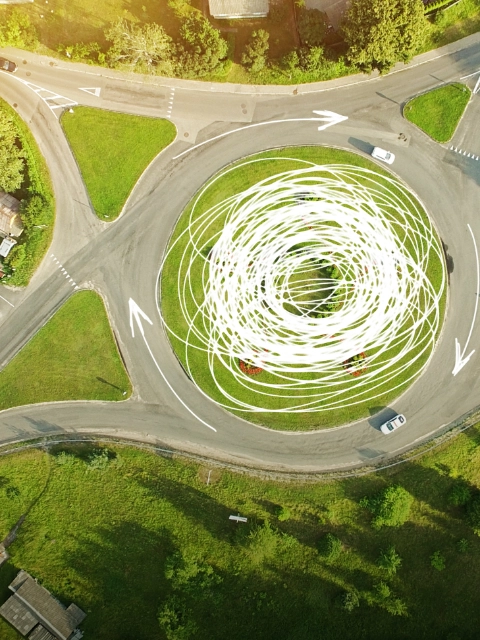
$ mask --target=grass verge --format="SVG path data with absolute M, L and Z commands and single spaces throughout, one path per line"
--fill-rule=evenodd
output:
M 452 137 L 470 99 L 471 93 L 470 89 L 461 83 L 453 83 L 433 90 L 412 99 L 405 106 L 403 112 L 406 119 L 415 124 L 434 140 L 441 143 L 449 141 Z
M 478 581 L 480 577 L 480 540 L 466 522 L 464 508 L 451 504 L 452 491 L 460 484 L 475 493 L 480 485 L 480 430 L 476 427 L 417 461 L 365 477 L 306 484 L 267 481 L 214 468 L 209 478 L 208 468 L 125 447 L 92 448 L 61 446 L 51 452 L 22 452 L 0 458 L 0 536 L 4 537 L 23 512 L 28 514 L 15 542 L 8 548 L 12 558 L 0 571 L 0 597 L 7 598 L 7 585 L 20 567 L 28 571 L 65 603 L 74 602 L 88 613 L 83 625 L 86 640 L 182 638 L 224 640 L 226 618 L 229 638 L 239 640 L 254 635 L 256 640 L 290 639 L 303 640 L 318 637 L 318 629 L 328 640 L 470 638 L 478 636 Z M 393 484 L 402 486 L 414 499 L 405 525 L 373 529 L 371 514 L 359 501 Z M 401 562 L 393 572 L 379 566 L 380 554 L 393 547 Z M 341 605 L 346 592 L 357 594 L 359 606 L 350 612 Z M 324 543 L 327 534 L 339 541 L 339 553 L 325 554 Z M 18 637 L 0 618 L 0 636 L 5 640 Z M 430 558 L 436 553 L 444 559 L 445 569 L 435 569 Z M 249 522 L 236 524 L 227 518 L 240 512 Z
M 115 343 L 102 300 L 99 295 L 91 291 L 76 292 L 0 373 L 0 410 L 40 402 L 71 400 L 100 400 L 109 401 L 125 399 L 131 392 L 131 385 Z
M 208 274 L 204 252 L 214 244 L 224 226 L 226 215 L 209 219 L 214 206 L 269 176 L 306 166 L 297 160 L 304 160 L 318 164 L 344 164 L 375 170 L 375 183 L 368 183 L 369 190 L 379 193 L 393 186 L 381 180 L 389 174 L 366 158 L 346 151 L 321 147 L 298 147 L 265 152 L 249 159 L 268 158 L 267 162 L 240 162 L 238 167 L 215 176 L 200 196 L 196 196 L 179 219 L 169 245 L 174 247 L 164 264 L 161 280 L 161 296 L 162 312 L 169 330 L 172 347 L 189 375 L 207 395 L 244 419 L 272 428 L 286 430 L 303 430 L 332 427 L 369 416 L 386 407 L 410 385 L 425 365 L 430 351 L 421 352 L 418 346 L 400 358 L 396 374 L 382 372 L 381 363 L 394 357 L 403 349 L 405 337 L 412 335 L 412 327 L 406 325 L 399 331 L 397 343 L 385 350 L 374 365 L 379 374 L 366 383 L 362 375 L 354 377 L 339 365 L 335 384 L 336 398 L 329 397 L 330 382 L 320 373 L 290 373 L 289 380 L 265 370 L 251 382 L 235 375 L 236 360 L 232 372 L 207 348 L 208 322 L 199 312 L 191 330 L 184 315 L 193 317 L 204 301 Z M 443 258 L 430 249 L 428 260 L 427 275 L 435 291 L 440 291 L 444 283 Z M 400 241 L 410 247 L 404 227 L 400 224 L 396 209 L 392 208 L 392 225 L 400 230 Z M 412 215 L 428 219 L 419 203 L 414 205 L 412 197 L 407 205 Z M 440 326 L 443 319 L 446 294 L 445 288 L 440 301 Z M 189 227 L 193 203 L 195 203 L 194 223 Z M 426 328 L 418 342 L 426 340 L 430 331 Z M 303 402 L 304 410 L 295 412 L 291 409 Z M 372 363 L 378 355 L 373 351 L 367 354 Z M 257 411 L 243 410 L 250 405 L 258 407 Z M 179 290 L 185 294 L 185 299 L 179 302 Z M 266 347 L 260 343 L 257 348 L 261 354 Z M 405 194 L 397 196 L 406 204 Z M 275 394 L 271 391 L 271 385 L 276 385 Z M 359 285 L 353 279 L 349 286 Z M 190 237 L 195 235 L 194 242 L 190 245 Z M 308 402 L 317 407 L 314 412 Z M 205 220 L 201 216 L 210 212 Z M 319 401 L 323 393 L 326 400 Z
M 134 186 L 150 162 L 175 139 L 176 131 L 175 126 L 169 121 L 125 114 L 87 107 L 75 107 L 74 113 L 64 112 L 61 122 L 78 164 L 93 206 L 98 217 L 104 220 L 113 220 L 119 215 L 124 204 Z
M 19 190 L 12 194 L 25 204 L 35 198 L 42 203 L 37 213 L 39 226 L 29 225 L 18 239 L 18 242 L 4 261 L 6 267 L 5 271 L 7 275 L 2 282 L 11 286 L 26 286 L 29 282 L 44 256 L 52 240 L 55 214 L 54 196 L 49 172 L 45 160 L 38 147 L 28 127 L 16 112 L 4 101 L 0 97 L 0 109 L 10 115 L 13 120 L 19 145 L 22 150 L 25 163 L 24 181 Z

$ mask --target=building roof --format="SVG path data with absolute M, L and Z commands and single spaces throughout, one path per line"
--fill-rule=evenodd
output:
M 0 608 L 0 613 L 12 626 L 16 628 L 19 633 L 25 636 L 38 624 L 38 620 L 24 605 L 19 599 L 12 595 Z
M 264 17 L 268 15 L 269 7 L 269 0 L 209 0 L 210 14 L 215 18 L 225 19 L 230 18 L 245 18 Z
M 54 636 L 44 627 L 40 624 L 38 624 L 28 637 L 31 640 L 56 640 L 55 636 Z
M 18 236 L 22 233 L 24 226 L 19 214 L 20 206 L 20 202 L 10 194 L 0 191 L 0 233 L 4 235 L 9 235 Z
M 36 623 L 40 622 L 57 637 L 61 640 L 68 640 L 75 628 L 87 615 L 75 605 L 70 605 L 67 609 L 49 593 L 50 592 L 40 585 L 25 571 L 20 571 L 9 587 L 14 592 L 14 596 L 8 600 L 6 604 L 13 598 L 20 600 L 32 613 L 36 618 Z

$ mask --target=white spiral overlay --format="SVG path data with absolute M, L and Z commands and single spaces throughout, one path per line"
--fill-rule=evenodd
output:
M 205 366 L 225 400 L 217 403 L 227 408 L 248 412 L 265 411 L 261 399 L 266 395 L 278 398 L 274 412 L 320 412 L 371 400 L 395 389 L 418 376 L 432 355 L 441 319 L 439 304 L 446 283 L 442 252 L 432 226 L 413 194 L 398 181 L 367 169 L 349 165 L 318 165 L 302 160 L 277 157 L 251 160 L 222 172 L 199 193 L 190 212 L 188 228 L 171 244 L 161 268 L 172 252 L 182 247 L 177 282 L 179 308 L 188 329 L 184 332 L 173 328 L 162 318 L 168 330 L 185 344 L 186 371 L 195 384 L 198 373 L 191 368 L 191 349 L 206 352 Z M 289 159 L 301 168 L 277 173 L 201 212 L 199 199 L 222 177 L 247 163 Z M 433 260 L 442 267 L 441 285 L 435 290 L 426 273 Z M 353 376 L 343 364 L 359 354 L 365 354 L 361 375 Z M 239 399 L 223 381 L 223 366 L 243 388 Z M 250 376 L 240 368 L 240 359 L 264 370 L 260 375 Z M 198 291 L 199 273 L 204 290 Z M 335 268 L 335 281 L 327 272 Z

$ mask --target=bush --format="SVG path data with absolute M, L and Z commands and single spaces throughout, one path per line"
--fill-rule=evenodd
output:
M 471 497 L 471 492 L 468 486 L 465 482 L 457 482 L 452 488 L 449 494 L 448 499 L 449 503 L 455 506 L 462 506 L 466 505 L 469 501 Z
M 277 517 L 279 521 L 286 521 L 290 519 L 291 517 L 291 513 L 289 509 L 285 507 L 279 507 L 277 510 Z
M 305 9 L 303 8 L 299 10 L 298 21 L 298 33 L 303 44 L 313 48 L 321 45 L 324 39 L 327 29 L 327 18 L 325 13 L 317 9 Z
M 437 570 L 440 571 L 444 570 L 446 565 L 444 556 L 442 555 L 440 551 L 435 551 L 430 558 L 431 562 L 431 566 Z
M 405 523 L 409 516 L 411 506 L 413 502 L 413 497 L 402 487 L 397 485 L 393 485 L 381 491 L 378 495 L 371 498 L 363 498 L 360 502 L 361 506 L 365 507 L 373 513 L 372 526 L 377 529 L 383 526 L 398 527 Z
M 391 591 L 389 585 L 382 581 L 378 583 L 377 583 L 374 588 L 377 596 L 380 600 L 385 600 L 389 599 L 391 595 Z
M 466 553 L 469 549 L 470 545 L 468 540 L 464 538 L 458 540 L 456 546 L 458 552 L 461 553 Z
M 99 448 L 93 450 L 88 456 L 87 461 L 88 467 L 93 470 L 105 470 L 110 462 L 110 456 L 108 450 Z
M 357 592 L 352 590 L 343 592 L 338 599 L 339 606 L 345 610 L 350 613 L 356 608 L 359 607 L 360 602 Z
M 469 501 L 466 506 L 467 510 L 467 520 L 470 525 L 475 531 L 476 533 L 480 533 L 480 494 L 475 494 Z
M 332 561 L 336 559 L 340 555 L 342 548 L 342 544 L 341 540 L 331 533 L 327 533 L 326 535 L 321 538 L 318 544 L 318 550 L 320 554 L 328 560 Z
M 394 575 L 399 567 L 401 566 L 402 562 L 401 558 L 396 552 L 394 547 L 390 546 L 387 550 L 382 550 L 379 557 L 377 561 L 378 566 L 386 571 L 388 575 Z

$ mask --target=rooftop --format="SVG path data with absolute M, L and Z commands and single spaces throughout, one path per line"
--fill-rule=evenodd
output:
M 269 7 L 269 0 L 209 0 L 210 13 L 213 17 L 222 19 L 233 18 L 241 18 L 264 17 L 268 15 Z

